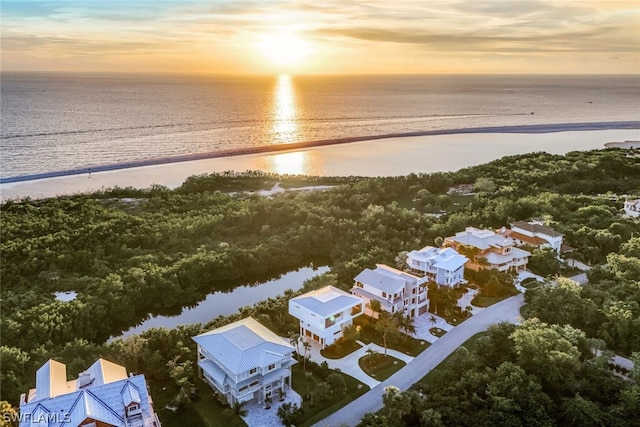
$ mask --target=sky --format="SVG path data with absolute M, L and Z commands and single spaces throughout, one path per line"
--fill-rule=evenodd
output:
M 283 1 L 201 0 L 93 0 L 1 0 L 2 70 L 37 71 L 162 72 L 223 74 L 445 74 L 452 73 L 475 74 L 576 74 L 640 74 L 640 0 L 394 0 L 305 0 Z

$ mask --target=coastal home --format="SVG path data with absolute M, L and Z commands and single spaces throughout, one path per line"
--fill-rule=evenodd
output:
M 406 262 L 409 269 L 412 273 L 425 277 L 441 286 L 453 287 L 464 281 L 464 266 L 470 260 L 466 257 L 461 255 L 452 248 L 436 248 L 432 246 L 427 246 L 419 250 L 415 250 L 408 253 Z
M 626 215 L 636 218 L 640 217 L 640 199 L 634 199 L 636 200 L 629 199 L 624 202 L 624 206 L 623 207 Z
M 353 319 L 363 313 L 363 303 L 362 299 L 332 286 L 327 286 L 320 289 L 309 292 L 289 300 L 289 314 L 299 319 L 300 335 L 317 342 L 324 348 L 330 345 L 343 336 L 343 329 L 353 323 Z
M 296 362 L 293 358 L 294 347 L 254 319 L 249 317 L 191 338 L 197 343 L 198 367 L 200 376 L 221 396 L 231 405 L 252 400 L 262 403 L 280 390 L 284 392 L 291 387 L 291 368 Z
M 470 258 L 470 260 L 466 265 L 466 267 L 476 271 L 487 268 L 494 269 L 501 271 L 525 271 L 530 253 L 524 250 L 517 248 L 515 240 L 509 237 L 502 236 L 497 234 L 491 230 L 483 230 L 472 227 L 467 227 L 464 232 L 459 232 L 454 236 L 445 238 L 445 245 L 449 245 Z
M 511 229 L 502 228 L 497 230 L 497 234 L 514 239 L 517 245 L 525 245 L 539 248 L 548 247 L 552 248 L 556 253 L 560 254 L 563 242 L 563 234 L 556 231 L 549 227 L 543 225 L 542 220 L 533 220 L 528 222 L 522 221 L 510 223 Z
M 98 359 L 93 365 L 79 375 L 77 379 L 68 381 L 65 364 L 50 359 L 36 372 L 36 387 L 21 395 L 20 402 L 20 427 L 61 425 L 76 427 L 81 426 L 160 427 L 160 422 L 153 408 L 153 403 L 147 387 L 144 375 L 128 375 L 124 367 L 103 359 Z
M 427 290 L 428 278 L 421 278 L 385 265 L 377 264 L 375 270 L 365 269 L 354 279 L 356 285 L 351 289 L 351 293 L 363 299 L 365 306 L 365 314 L 371 317 L 378 317 L 371 309 L 370 301 L 375 300 L 380 302 L 382 310 L 392 313 L 402 312 L 411 317 L 419 315 L 427 311 L 428 307 Z

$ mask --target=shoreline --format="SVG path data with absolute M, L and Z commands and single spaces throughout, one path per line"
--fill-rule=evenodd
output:
M 611 122 L 570 123 L 489 127 L 467 128 L 396 133 L 310 141 L 285 144 L 259 146 L 190 154 L 167 157 L 155 158 L 72 169 L 6 177 L 0 177 L 0 184 L 6 184 L 61 177 L 135 168 L 210 159 L 232 157 L 255 154 L 266 154 L 286 151 L 353 143 L 395 138 L 447 135 L 476 134 L 537 134 L 578 131 L 615 130 L 625 130 L 640 129 L 640 121 L 617 121 Z
M 640 141 L 640 128 L 628 129 L 519 134 L 511 133 L 474 133 L 402 137 L 364 141 L 342 144 L 296 149 L 267 153 L 203 159 L 97 172 L 90 175 L 71 175 L 0 184 L 0 202 L 24 198 L 41 199 L 54 197 L 87 194 L 115 187 L 147 188 L 158 185 L 171 189 L 179 187 L 190 176 L 231 171 L 259 171 L 284 175 L 379 177 L 407 175 L 413 173 L 447 172 L 486 163 L 503 157 L 538 152 L 560 155 L 573 151 L 604 149 L 606 144 L 615 141 Z

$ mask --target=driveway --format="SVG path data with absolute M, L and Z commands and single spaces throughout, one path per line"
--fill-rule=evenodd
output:
M 320 345 L 314 341 L 309 352 L 309 358 L 319 364 L 326 361 L 330 369 L 338 369 L 342 372 L 353 377 L 372 388 L 376 387 L 381 382 L 367 375 L 360 367 L 358 363 L 359 359 L 366 355 L 367 350 L 371 349 L 381 354 L 384 354 L 384 348 L 374 343 L 365 344 L 359 341 L 357 342 L 363 347 L 340 359 L 328 359 L 321 355 L 320 350 Z M 414 359 L 413 357 L 392 349 L 387 349 L 387 354 L 408 364 Z
M 524 301 L 523 295 L 519 294 L 488 307 L 456 327 L 434 343 L 395 374 L 359 398 L 314 425 L 320 427 L 335 427 L 341 425 L 355 426 L 366 413 L 379 411 L 382 407 L 382 397 L 385 387 L 393 385 L 403 390 L 407 389 L 442 362 L 448 356 L 472 336 L 487 329 L 490 325 L 504 321 L 515 323 L 520 322 L 520 309 Z

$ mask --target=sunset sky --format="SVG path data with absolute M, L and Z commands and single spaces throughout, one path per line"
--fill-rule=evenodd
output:
M 497 0 L 365 1 L 345 0 L 253 1 L 150 1 L 2 0 L 2 70 L 39 70 L 150 72 L 190 72 L 220 74 L 259 74 L 284 72 L 306 74 L 496 73 L 640 73 L 640 0 Z

